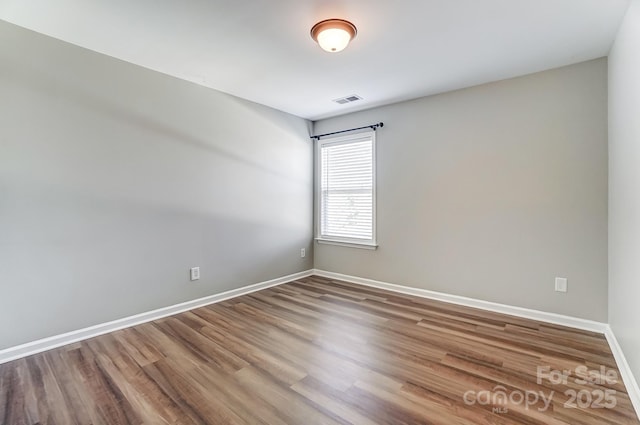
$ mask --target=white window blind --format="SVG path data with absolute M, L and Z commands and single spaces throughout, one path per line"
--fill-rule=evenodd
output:
M 374 153 L 374 132 L 347 137 L 342 137 L 338 140 L 329 139 L 319 141 L 318 155 L 319 159 L 318 217 L 319 227 L 319 239 L 371 244 L 375 244 L 374 207 L 375 198 Z

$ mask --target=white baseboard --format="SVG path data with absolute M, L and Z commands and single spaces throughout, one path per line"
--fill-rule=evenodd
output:
M 640 417 L 640 388 L 633 374 L 620 345 L 619 344 L 611 327 L 608 324 L 605 332 L 605 336 L 608 342 L 621 375 L 628 394 L 633 406 L 639 419 Z
M 312 270 L 305 271 L 250 285 L 190 301 L 119 319 L 105 323 L 49 337 L 5 349 L 0 350 L 0 364 L 69 344 L 111 332 L 158 319 L 200 307 L 226 300 L 309 276 L 313 274 Z
M 405 286 L 347 275 L 317 269 L 313 269 L 313 274 L 319 276 L 340 280 L 391 291 L 445 302 L 514 316 L 586 330 L 604 334 L 608 328 L 608 324 L 600 322 L 553 313 L 502 304 L 423 289 Z

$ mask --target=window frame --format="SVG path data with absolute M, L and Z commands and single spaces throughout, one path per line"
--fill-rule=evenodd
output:
M 315 195 L 315 239 L 318 243 L 373 250 L 377 249 L 377 216 L 376 212 L 377 198 L 377 189 L 376 164 L 377 160 L 376 149 L 376 133 L 373 129 L 368 131 L 361 132 L 348 135 L 329 137 L 319 139 L 315 141 L 314 157 L 315 175 L 314 189 Z M 322 159 L 321 150 L 323 146 L 334 144 L 345 144 L 361 142 L 367 140 L 371 140 L 372 148 L 372 239 L 366 240 L 355 238 L 351 238 L 331 236 L 323 236 L 321 233 L 321 228 L 322 212 L 321 205 L 322 187 L 321 189 Z

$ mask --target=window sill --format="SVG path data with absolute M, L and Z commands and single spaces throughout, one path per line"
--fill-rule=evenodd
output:
M 378 246 L 377 244 L 368 242 L 358 242 L 344 241 L 329 239 L 316 238 L 315 241 L 321 244 L 335 245 L 339 246 L 355 248 L 371 250 L 376 250 Z

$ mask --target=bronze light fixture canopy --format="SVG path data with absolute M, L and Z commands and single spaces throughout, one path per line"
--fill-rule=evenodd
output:
M 311 29 L 311 36 L 320 46 L 324 50 L 328 52 L 338 52 L 346 48 L 350 41 L 356 36 L 357 32 L 355 25 L 348 21 L 341 19 L 328 19 L 316 23 Z

